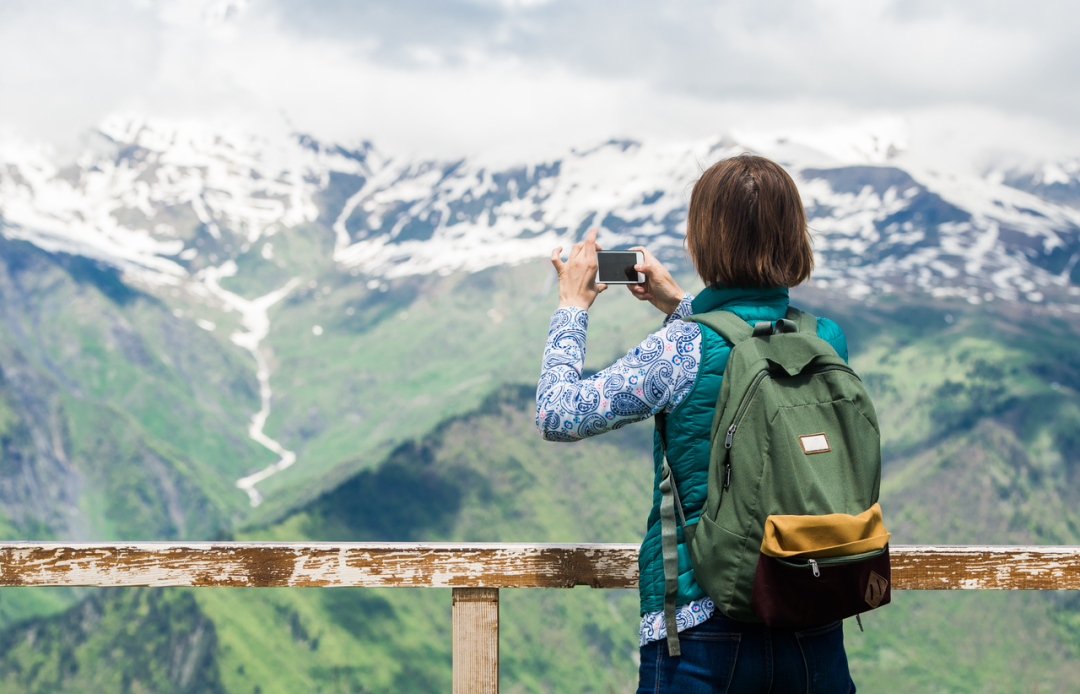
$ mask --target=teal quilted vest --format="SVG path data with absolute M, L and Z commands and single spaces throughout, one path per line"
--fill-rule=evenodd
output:
M 707 477 L 709 465 L 711 425 L 723 375 L 730 351 L 730 345 L 712 329 L 702 326 L 702 353 L 697 375 L 691 390 L 665 420 L 669 461 L 678 489 L 687 522 L 696 522 L 707 496 Z M 726 288 L 715 286 L 704 290 L 693 300 L 693 313 L 698 314 L 718 310 L 731 311 L 749 323 L 778 320 L 785 317 L 789 301 L 788 288 L 757 289 L 749 288 Z M 660 505 L 662 496 L 659 489 L 662 457 L 658 432 L 654 437 L 654 471 L 653 502 L 639 556 L 639 579 L 640 607 L 642 614 L 663 609 L 664 585 L 661 538 Z M 678 530 L 679 586 L 676 604 L 681 605 L 706 596 L 695 580 L 681 526 Z M 840 328 L 831 320 L 818 318 L 818 336 L 830 343 L 846 361 L 848 355 L 846 341 Z

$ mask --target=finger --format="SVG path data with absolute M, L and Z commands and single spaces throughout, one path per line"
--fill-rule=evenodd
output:
M 640 251 L 643 255 L 643 262 L 635 266 L 635 269 L 641 272 L 649 273 L 653 268 L 653 262 L 655 259 L 644 246 L 636 246 L 628 250 Z
M 598 293 L 600 293 L 604 291 L 609 287 L 607 286 L 609 285 L 600 283 L 596 285 L 597 294 Z
M 655 261 L 655 257 L 643 246 L 637 246 L 630 249 L 630 250 L 641 251 L 644 257 L 644 262 L 649 263 Z
M 594 228 L 589 231 L 585 240 L 583 248 L 588 257 L 594 258 L 597 249 L 596 242 L 597 230 Z
M 579 242 L 574 244 L 570 252 L 569 260 L 574 260 L 580 253 L 584 246 L 584 242 Z
M 562 250 L 561 246 L 552 250 L 551 257 L 551 261 L 557 272 L 561 273 L 563 265 L 560 256 Z

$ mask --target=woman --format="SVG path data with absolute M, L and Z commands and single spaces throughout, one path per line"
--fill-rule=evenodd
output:
M 687 222 L 687 249 L 706 288 L 695 298 L 682 290 L 662 264 L 643 248 L 644 262 L 635 269 L 646 275 L 646 283 L 628 287 L 637 299 L 650 302 L 667 316 L 662 327 L 610 367 L 581 381 L 589 307 L 606 286 L 596 284 L 596 230 L 574 246 L 566 263 L 560 260 L 561 247 L 552 252 L 552 262 L 559 274 L 559 307 L 552 316 L 537 394 L 537 425 L 546 440 L 568 442 L 609 431 L 663 413 L 668 444 L 668 459 L 679 487 L 687 523 L 695 523 L 706 500 L 712 418 L 731 345 L 711 329 L 680 318 L 716 310 L 729 310 L 750 323 L 783 319 L 789 303 L 788 288 L 807 280 L 813 268 L 811 241 L 800 197 L 792 179 L 780 166 L 765 158 L 746 154 L 716 163 L 696 182 L 691 196 Z M 641 606 L 639 692 L 819 692 L 841 694 L 855 691 L 848 669 L 840 621 L 797 632 L 730 620 L 720 613 L 695 581 L 686 546 L 680 538 L 677 627 L 683 647 L 681 657 L 671 657 L 667 652 L 660 514 L 660 447 L 656 444 L 653 504 L 639 558 Z M 818 319 L 818 334 L 847 359 L 846 339 L 833 321 Z

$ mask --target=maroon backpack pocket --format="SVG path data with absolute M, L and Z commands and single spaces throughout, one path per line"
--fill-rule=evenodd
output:
M 794 557 L 781 558 L 760 554 L 755 574 L 750 607 L 769 627 L 804 628 L 850 617 L 890 603 L 891 597 L 891 576 L 888 544 L 884 548 L 854 555 L 819 558 Z

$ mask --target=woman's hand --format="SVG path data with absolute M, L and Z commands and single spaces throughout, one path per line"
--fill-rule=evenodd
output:
M 589 231 L 585 240 L 576 244 L 572 247 L 568 261 L 564 263 L 560 260 L 561 247 L 552 250 L 551 261 L 558 274 L 559 284 L 559 308 L 576 307 L 588 310 L 598 294 L 607 288 L 607 284 L 597 284 L 595 280 L 598 268 L 596 251 L 601 249 L 595 242 L 597 231 L 594 227 Z
M 648 301 L 665 314 L 670 315 L 675 311 L 685 294 L 662 263 L 655 258 L 651 253 L 641 246 L 630 249 L 643 252 L 644 257 L 642 263 L 634 266 L 636 270 L 645 274 L 646 280 L 644 284 L 628 285 L 630 292 L 639 300 Z

